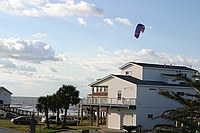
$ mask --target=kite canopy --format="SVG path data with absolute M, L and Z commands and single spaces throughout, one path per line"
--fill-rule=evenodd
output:
M 145 29 L 145 26 L 142 24 L 138 24 L 135 30 L 134 36 L 138 39 L 140 35 L 140 31 L 141 32 L 143 33 Z

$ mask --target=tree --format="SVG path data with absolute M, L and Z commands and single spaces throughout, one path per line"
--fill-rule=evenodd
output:
M 183 124 L 185 126 L 181 127 L 173 127 L 165 125 L 159 125 L 155 126 L 153 130 L 157 132 L 164 132 L 164 131 L 177 133 L 180 132 L 184 133 L 185 132 L 190 132 L 192 133 L 198 131 L 200 132 L 200 127 L 198 124 L 200 116 L 200 82 L 199 78 L 200 76 L 198 72 L 197 75 L 195 75 L 196 80 L 195 81 L 186 77 L 181 75 L 179 76 L 177 76 L 176 80 L 180 80 L 184 81 L 185 85 L 192 87 L 196 92 L 196 94 L 192 94 L 188 93 L 184 94 L 184 97 L 179 95 L 178 94 L 174 92 L 164 91 L 160 91 L 159 94 L 164 96 L 177 102 L 181 104 L 182 106 L 178 108 L 165 111 L 161 116 L 157 117 L 158 118 L 162 118 L 178 122 Z
M 59 91 L 56 92 L 56 93 L 52 95 L 52 104 L 51 109 L 52 111 L 57 113 L 56 119 L 57 118 L 56 122 L 59 127 L 60 121 L 60 117 L 59 116 L 60 112 L 60 108 L 62 112 L 62 101 L 61 96 Z
M 43 113 L 44 111 L 46 119 L 47 126 L 48 130 L 50 126 L 49 125 L 48 114 L 51 104 L 50 100 L 51 102 L 51 100 L 49 96 L 47 94 L 46 98 L 45 96 L 42 96 L 37 99 L 37 103 L 36 108 L 39 112 Z
M 63 107 L 65 112 L 64 113 L 64 117 L 62 125 L 62 127 L 65 127 L 65 124 L 67 116 L 67 110 L 68 110 L 70 105 L 77 105 L 80 101 L 79 95 L 79 91 L 76 90 L 76 87 L 75 87 L 71 85 L 64 85 L 60 88 L 59 88 L 58 92 L 60 97 L 62 100 L 62 107 Z

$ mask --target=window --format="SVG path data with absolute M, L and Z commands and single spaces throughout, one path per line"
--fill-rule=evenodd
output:
M 126 71 L 125 74 L 128 75 L 132 75 L 132 71 Z
M 122 91 L 123 90 L 118 90 L 117 99 L 120 100 L 121 99 Z
M 156 90 L 156 88 L 149 88 L 149 90 Z
M 108 92 L 108 87 L 105 87 L 104 90 L 104 92 Z
M 184 92 L 177 92 L 177 95 L 184 96 Z
M 148 114 L 148 118 L 153 118 L 153 114 Z

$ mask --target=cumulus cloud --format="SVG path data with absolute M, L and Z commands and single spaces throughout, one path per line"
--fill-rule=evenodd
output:
M 126 18 L 121 18 L 117 17 L 119 18 L 115 18 L 115 21 L 129 26 L 132 26 L 132 23 Z
M 18 65 L 18 70 L 32 72 L 36 72 L 37 71 L 35 67 L 28 65 Z
M 128 49 L 119 50 L 113 51 L 108 51 L 102 48 L 98 48 L 98 53 L 95 57 L 85 60 L 87 59 L 81 59 L 73 60 L 72 62 L 79 64 L 79 66 L 81 66 L 85 69 L 92 71 L 98 71 L 110 73 L 119 71 L 118 68 L 122 65 L 128 62 L 134 61 L 137 62 L 165 64 L 168 64 L 186 66 L 188 67 L 193 66 L 191 67 L 198 70 L 199 68 L 200 70 L 200 61 L 199 59 L 195 59 L 187 58 L 183 56 L 179 55 L 173 56 L 166 53 L 160 52 L 156 52 L 150 49 L 143 49 L 139 51 L 135 51 Z
M 120 18 L 118 17 L 114 19 L 109 18 L 103 19 L 105 23 L 112 26 L 117 22 L 128 26 L 132 26 L 132 23 L 126 18 Z
M 48 67 L 48 69 L 52 72 L 56 72 L 54 73 L 58 72 L 54 67 Z
M 36 64 L 32 63 L 26 64 L 28 62 L 21 62 L 21 60 L 16 61 L 15 59 L 5 60 L 7 59 L 0 59 L 0 64 L 1 72 L 0 76 L 2 80 L 10 86 L 13 86 L 9 88 L 14 88 L 15 94 L 21 95 L 22 93 L 21 89 L 26 90 L 22 92 L 27 95 L 26 91 L 28 92 L 34 92 L 33 94 L 30 93 L 30 97 L 32 95 L 34 94 L 39 96 L 43 94 L 45 95 L 55 93 L 56 89 L 60 87 L 63 84 L 71 84 L 77 87 L 77 89 L 81 89 L 81 91 L 85 96 L 89 93 L 88 84 L 94 81 L 98 78 L 100 78 L 109 74 L 120 74 L 119 67 L 131 61 L 149 63 L 168 64 L 185 66 L 190 67 L 190 64 L 195 70 L 200 70 L 200 59 L 187 58 L 182 55 L 178 55 L 172 56 L 167 53 L 159 52 L 154 51 L 150 49 L 143 49 L 136 51 L 129 49 L 121 49 L 113 51 L 108 50 L 98 46 L 95 56 L 86 58 L 82 56 L 74 57 L 67 53 L 61 54 L 61 53 L 57 56 L 63 59 L 63 61 L 55 62 L 49 61 L 45 62 L 41 62 L 41 64 Z M 38 87 L 41 91 L 37 94 L 35 93 Z M 14 49 L 22 49 L 19 45 Z M 0 45 L 0 50 L 2 47 Z M 18 87 L 20 89 L 18 92 Z M 14 79 L 16 80 L 9 80 Z M 41 87 L 46 86 L 43 88 Z
M 113 26 L 114 24 L 114 19 L 110 19 L 106 18 L 108 19 L 103 19 L 106 24 Z
M 42 8 L 42 9 L 47 15 L 52 16 L 74 16 L 72 15 L 79 16 L 103 16 L 103 10 L 95 6 L 95 4 L 91 4 L 86 2 L 80 1 L 80 3 L 75 4 L 75 2 L 71 0 L 69 1 L 71 2 L 59 3 L 48 3 L 43 7 Z
M 86 21 L 82 18 L 81 17 L 77 17 L 79 18 L 77 19 L 79 24 L 83 25 L 87 25 Z
M 24 40 L 17 38 L 9 38 L 7 39 L 0 39 L 0 57 L 3 58 L 9 58 L 14 59 L 23 60 L 31 62 L 39 63 L 42 61 L 50 60 L 53 61 L 57 61 L 61 59 L 57 58 L 54 51 L 46 42 L 38 40 Z
M 88 2 L 80 1 L 79 3 L 75 3 L 75 1 L 73 0 L 59 1 L 52 3 L 50 1 L 46 0 L 27 0 L 29 1 L 23 0 L 1 0 L 0 3 L 0 11 L 2 11 L 14 14 L 22 15 L 39 17 L 42 16 L 103 16 L 103 10 L 95 6 L 97 5 L 89 3 Z
M 4 68 L 8 69 L 13 68 L 17 68 L 17 67 L 12 61 L 4 59 L 2 59 L 1 58 L 0 63 L 1 68 Z
M 17 64 L 12 61 L 8 59 L 1 59 L 0 62 L 0 67 L 5 69 L 4 72 L 5 70 L 10 71 L 16 71 L 14 70 L 18 71 L 22 71 L 35 72 L 37 71 L 35 67 L 29 65 Z
M 31 36 L 38 37 L 46 37 L 47 35 L 47 34 L 36 32 L 38 33 L 36 33 Z

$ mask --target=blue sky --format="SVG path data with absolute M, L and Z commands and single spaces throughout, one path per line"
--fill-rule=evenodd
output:
M 80 96 L 84 97 L 91 92 L 89 84 L 97 79 L 112 73 L 120 73 L 119 67 L 128 62 L 132 61 L 178 65 L 192 66 L 192 68 L 199 70 L 200 66 L 199 52 L 200 36 L 200 17 L 198 13 L 200 12 L 200 0 L 195 0 L 191 1 L 185 0 L 167 0 L 169 1 L 153 0 L 150 1 L 142 0 L 85 0 L 81 1 L 77 0 L 0 0 L 0 77 L 1 79 L 0 84 L 12 92 L 14 96 L 39 96 L 50 95 L 54 93 L 64 84 L 71 84 L 77 87 L 80 92 Z M 133 35 L 135 28 L 138 23 L 144 24 L 146 28 L 144 33 L 140 35 L 139 39 L 134 38 Z

